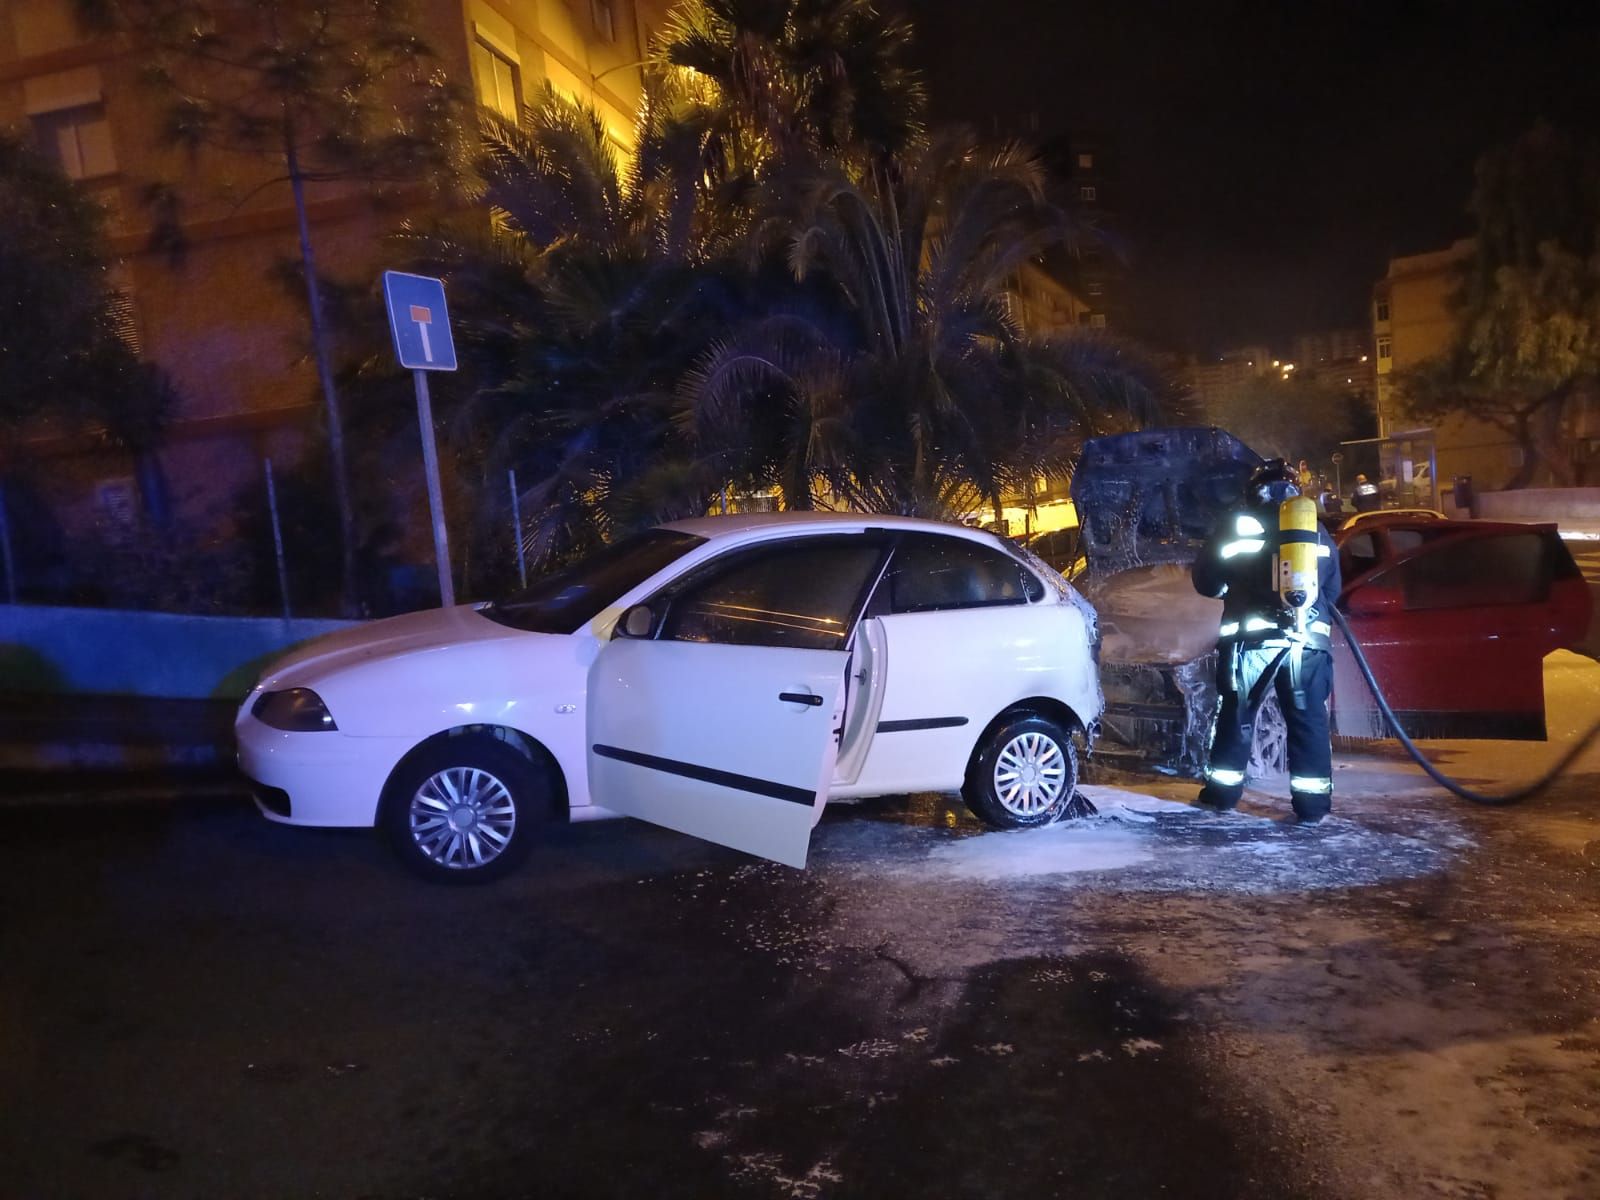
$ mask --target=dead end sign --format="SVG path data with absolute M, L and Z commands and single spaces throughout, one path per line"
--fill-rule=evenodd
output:
M 443 283 L 440 279 L 387 270 L 383 275 L 383 288 L 395 349 L 402 367 L 415 370 L 455 371 L 458 367 L 446 307 Z

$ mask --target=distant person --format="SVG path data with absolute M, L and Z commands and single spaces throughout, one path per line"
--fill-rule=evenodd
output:
M 1299 460 L 1296 472 L 1296 482 L 1302 497 L 1311 495 L 1315 479 L 1306 459 L 1303 458 Z
M 1352 503 L 1356 512 L 1363 513 L 1377 510 L 1380 506 L 1379 488 L 1363 473 L 1356 476 L 1352 497 Z

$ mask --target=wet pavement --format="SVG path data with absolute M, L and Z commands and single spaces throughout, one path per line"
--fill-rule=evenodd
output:
M 517 874 L 489 888 L 443 889 L 407 877 L 372 835 L 270 826 L 228 789 L 5 807 L 0 877 L 0 1196 L 11 1197 L 752 1197 L 1592 1197 L 1600 1193 L 1600 831 L 1592 763 L 1522 809 L 1478 810 L 1431 789 L 1390 751 L 1339 759 L 1336 816 L 1313 830 L 1286 823 L 1286 800 L 1253 792 L 1231 817 L 1189 808 L 1185 782 L 1123 776 L 1094 787 L 1101 818 L 1016 835 L 985 832 L 949 799 L 925 796 L 830 808 L 801 873 L 628 821 L 554 829 Z M 1526 776 L 1560 747 L 1435 745 L 1446 766 L 1479 779 Z M 1568 663 L 1571 721 L 1598 677 Z

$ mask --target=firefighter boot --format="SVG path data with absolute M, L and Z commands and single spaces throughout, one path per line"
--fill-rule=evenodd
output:
M 1216 777 L 1218 772 L 1208 770 L 1206 781 L 1197 797 L 1197 803 L 1202 806 L 1220 812 L 1228 812 L 1236 808 L 1242 796 L 1243 788 L 1242 777 L 1238 783 L 1220 780 Z M 1228 776 L 1238 775 L 1242 776 L 1242 772 L 1226 772 Z
M 1331 794 L 1327 792 L 1313 792 L 1291 791 L 1291 803 L 1298 822 L 1302 824 L 1315 824 L 1327 816 L 1331 808 Z

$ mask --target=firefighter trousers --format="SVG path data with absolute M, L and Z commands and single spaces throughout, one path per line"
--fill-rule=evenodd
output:
M 1331 654 L 1325 650 L 1303 648 L 1286 652 L 1280 647 L 1241 646 L 1235 643 L 1219 646 L 1217 684 L 1220 702 L 1201 802 L 1221 808 L 1233 808 L 1243 791 L 1253 737 L 1254 723 L 1269 686 L 1275 690 L 1287 729 L 1287 752 L 1293 808 L 1300 818 L 1313 821 L 1327 814 L 1332 804 L 1331 749 L 1327 706 L 1332 680 Z M 1267 671 L 1276 672 L 1269 684 L 1263 677 Z

